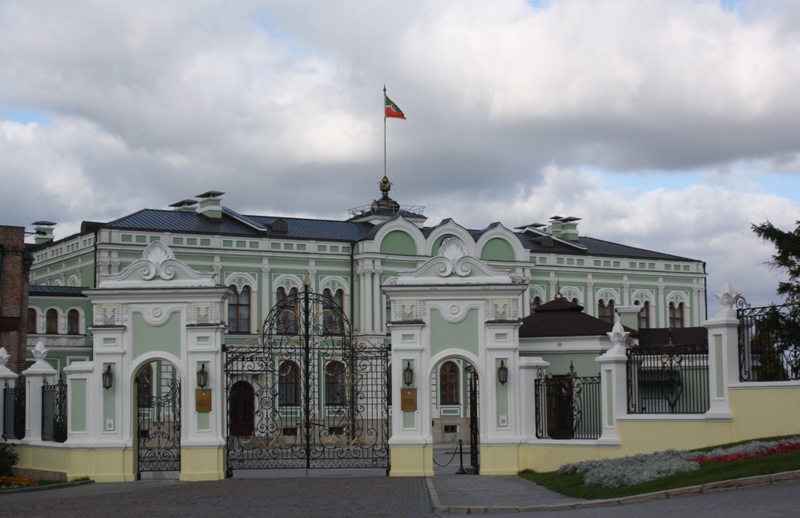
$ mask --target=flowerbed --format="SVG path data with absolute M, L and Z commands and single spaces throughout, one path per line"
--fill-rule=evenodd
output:
M 37 482 L 33 479 L 29 477 L 18 475 L 13 475 L 9 476 L 0 476 L 0 488 L 6 488 L 29 487 L 36 486 Z
M 601 486 L 607 488 L 625 487 L 676 474 L 698 469 L 703 464 L 710 462 L 733 462 L 746 459 L 764 457 L 800 450 L 800 437 L 778 441 L 762 442 L 758 441 L 726 448 L 718 448 L 706 453 L 672 450 L 668 450 L 651 454 L 642 454 L 616 459 L 593 460 L 563 465 L 558 471 L 559 474 L 584 473 L 584 486 Z

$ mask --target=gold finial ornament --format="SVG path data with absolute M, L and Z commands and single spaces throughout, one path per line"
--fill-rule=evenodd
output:
M 379 185 L 381 192 L 384 196 L 387 196 L 389 191 L 390 191 L 392 184 L 386 175 L 385 175 L 379 183 Z

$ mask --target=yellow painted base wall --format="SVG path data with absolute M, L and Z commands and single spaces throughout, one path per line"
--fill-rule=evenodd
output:
M 620 446 L 580 445 L 566 441 L 555 443 L 544 442 L 521 446 L 521 468 L 542 472 L 554 471 L 564 464 L 593 459 L 614 458 L 669 449 L 695 449 L 733 442 L 785 435 L 800 434 L 800 387 L 769 387 L 763 384 L 755 387 L 729 389 L 730 406 L 733 416 L 731 421 L 682 420 L 666 419 L 632 420 L 618 420 L 617 430 L 620 441 Z M 481 474 L 484 474 L 482 454 Z
M 20 456 L 18 467 L 28 470 L 39 471 L 50 471 L 64 473 L 67 480 L 72 480 L 87 477 L 98 482 L 118 482 L 135 480 L 135 474 L 133 470 L 132 452 L 128 450 L 107 450 L 71 449 L 61 446 L 57 447 L 46 445 L 18 445 L 17 450 Z
M 390 476 L 397 477 L 406 477 L 433 476 L 433 450 L 432 446 L 391 446 L 390 452 L 391 464 Z
M 120 482 L 137 480 L 136 468 L 132 450 L 117 450 L 71 449 L 65 446 L 35 445 L 23 445 L 16 445 L 20 457 L 17 467 L 34 478 L 52 478 L 48 472 L 65 474 L 59 478 L 70 480 L 87 477 L 97 482 Z M 180 480 L 197 481 L 220 480 L 225 477 L 224 450 L 220 448 L 182 448 L 181 453 L 181 469 Z M 37 472 L 41 472 L 41 476 L 37 477 Z
M 221 448 L 199 448 L 187 449 L 185 448 L 181 450 L 181 469 L 180 480 L 185 481 L 208 481 L 221 480 L 225 478 L 225 467 L 224 450 Z
M 480 445 L 480 469 L 479 471 L 481 475 L 515 475 L 523 469 L 521 461 L 520 446 L 498 446 Z

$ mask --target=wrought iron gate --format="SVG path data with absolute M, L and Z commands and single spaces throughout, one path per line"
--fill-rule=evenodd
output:
M 227 475 L 232 476 L 234 469 L 335 468 L 380 468 L 389 469 L 388 356 L 388 346 L 355 339 L 351 336 L 351 326 L 342 309 L 332 298 L 312 292 L 307 284 L 299 292 L 295 288 L 288 294 L 282 293 L 263 324 L 259 339 L 240 346 L 225 346 L 226 392 L 228 399 Z
M 152 364 L 157 366 L 159 362 L 154 362 L 142 368 L 136 379 L 136 386 L 138 433 L 138 472 L 171 471 L 181 471 L 181 450 L 180 446 L 181 426 L 181 393 L 180 380 L 173 378 L 165 383 L 154 383 Z
M 471 467 L 475 469 L 475 474 L 479 474 L 479 387 L 477 371 L 470 365 L 466 370 L 469 376 L 469 404 L 470 410 L 469 419 L 470 459 Z

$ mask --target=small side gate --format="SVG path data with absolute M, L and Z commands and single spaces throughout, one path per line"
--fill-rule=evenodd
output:
M 265 320 L 258 340 L 241 345 L 225 347 L 225 360 L 228 433 L 226 459 L 228 477 L 237 469 L 279 469 L 382 468 L 389 471 L 388 346 L 353 339 L 350 324 L 341 308 L 333 298 L 313 293 L 307 284 L 299 291 L 295 289 L 281 295 Z
M 181 426 L 181 385 L 179 380 L 174 378 L 167 381 L 163 384 L 153 384 L 153 370 L 151 364 L 144 366 L 136 378 L 137 400 L 138 473 L 140 477 L 143 472 L 161 472 L 166 471 L 179 472 L 181 468 L 181 450 L 180 446 Z
M 470 458 L 471 467 L 475 470 L 475 474 L 479 474 L 479 434 L 479 385 L 477 372 L 473 366 L 469 366 L 466 370 L 469 376 L 469 406 L 470 410 L 469 417 Z

